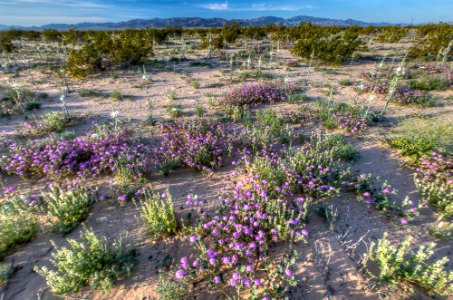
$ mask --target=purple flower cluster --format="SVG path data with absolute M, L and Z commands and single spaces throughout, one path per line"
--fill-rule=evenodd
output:
M 201 249 L 200 253 L 191 258 L 183 257 L 180 261 L 181 267 L 175 274 L 176 279 L 182 279 L 189 274 L 199 275 L 205 273 L 212 277 L 212 282 L 217 285 L 223 284 L 228 286 L 259 287 L 265 284 L 266 280 L 263 273 L 259 271 L 266 262 L 266 258 L 269 247 L 281 241 L 294 241 L 305 238 L 308 233 L 303 227 L 304 210 L 296 205 L 289 205 L 288 199 L 274 199 L 267 196 L 271 194 L 266 184 L 251 174 L 250 176 L 233 184 L 231 189 L 226 188 L 222 189 L 220 198 L 223 202 L 220 212 L 210 217 L 203 218 L 202 227 L 204 231 L 203 236 L 190 236 L 190 242 Z M 292 271 L 287 267 L 283 273 L 287 277 L 292 277 Z M 230 275 L 222 275 L 226 273 Z
M 359 92 L 368 93 L 373 91 L 377 94 L 383 95 L 388 93 L 389 89 L 389 82 L 378 74 L 369 72 L 364 72 L 366 73 L 361 73 L 360 77 L 367 81 L 365 82 L 367 83 L 360 83 L 356 88 Z
M 429 106 L 433 104 L 433 100 L 431 96 L 425 92 L 405 86 L 406 87 L 400 87 L 396 89 L 391 99 L 396 103 L 402 105 L 422 105 Z
M 102 174 L 106 174 L 115 172 L 117 159 L 121 158 L 127 168 L 136 176 L 142 176 L 148 169 L 148 160 L 144 155 L 147 146 L 141 144 L 135 145 L 127 139 L 125 135 L 121 133 L 111 133 L 102 135 L 90 134 L 69 140 L 57 139 L 43 141 L 32 141 L 24 145 L 13 143 L 10 147 L 9 153 L 1 163 L 3 169 L 10 173 L 24 176 L 41 175 L 57 178 L 74 175 L 81 177 L 86 175 L 95 176 Z
M 421 177 L 425 181 L 429 181 L 440 180 L 442 183 L 453 184 L 453 160 L 446 158 L 442 155 L 436 152 L 432 152 L 430 156 L 426 158 L 419 158 L 420 166 L 416 169 L 417 175 Z
M 320 165 L 315 157 L 320 156 L 319 149 L 310 144 L 298 149 L 271 150 L 266 148 L 253 157 L 251 151 L 244 149 L 244 153 L 239 162 L 233 163 L 240 169 L 225 176 L 231 178 L 231 184 L 220 191 L 220 198 L 223 202 L 222 206 L 213 216 L 204 215 L 201 226 L 204 232 L 197 236 L 191 236 L 189 241 L 201 251 L 192 257 L 182 257 L 180 267 L 175 274 L 177 279 L 198 278 L 204 275 L 210 277 L 213 284 L 233 287 L 260 288 L 267 291 L 275 277 L 274 272 L 262 272 L 272 265 L 267 256 L 270 248 L 282 242 L 292 242 L 303 240 L 309 232 L 303 227 L 306 216 L 306 198 L 294 194 L 322 196 L 335 192 L 335 186 L 338 170 L 328 158 L 322 157 L 322 161 L 327 165 Z M 293 274 L 288 265 L 279 268 L 278 279 L 282 285 L 294 279 Z M 193 198 L 189 195 L 190 204 Z
M 177 120 L 173 122 L 168 122 L 162 125 L 161 130 L 163 139 L 160 146 L 153 150 L 156 165 L 161 167 L 165 166 L 175 168 L 184 166 L 195 169 L 210 172 L 214 169 L 220 168 L 224 164 L 223 157 L 228 149 L 229 141 L 229 137 L 224 124 L 215 121 L 201 120 L 186 121 L 182 120 Z
M 231 92 L 223 99 L 222 104 L 226 106 L 250 106 L 263 103 L 269 104 L 273 104 L 277 102 L 285 101 L 287 98 L 287 94 L 284 89 L 275 84 L 271 83 L 245 83 Z
M 346 116 L 341 116 L 333 115 L 334 120 L 337 122 L 339 128 L 347 131 L 353 134 L 362 132 L 366 130 L 368 128 L 367 123 L 365 118 L 360 116 L 355 116 L 351 114 L 352 115 Z

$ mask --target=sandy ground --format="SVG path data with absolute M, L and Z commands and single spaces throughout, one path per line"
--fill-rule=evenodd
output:
M 416 222 L 402 227 L 397 220 L 359 202 L 353 196 L 345 194 L 329 201 L 337 213 L 335 221 L 328 225 L 315 214 L 310 215 L 307 227 L 310 234 L 307 244 L 295 245 L 301 255 L 296 266 L 299 285 L 290 291 L 290 299 L 381 299 L 408 299 L 403 292 L 376 288 L 361 269 L 359 261 L 370 243 L 388 232 L 391 240 L 400 241 L 407 236 L 414 236 L 414 245 L 425 244 L 436 240 L 436 257 L 451 256 L 453 242 L 437 240 L 428 232 L 437 215 L 431 208 L 425 208 Z M 158 119 L 167 116 L 166 107 L 175 103 L 181 105 L 185 115 L 193 115 L 195 106 L 201 104 L 209 114 L 216 110 L 208 104 L 212 95 L 220 97 L 235 85 L 228 82 L 229 75 L 224 76 L 221 71 L 227 69 L 227 62 L 213 61 L 212 66 L 192 67 L 189 61 L 176 65 L 176 73 L 168 64 L 168 69 L 148 69 L 151 79 L 148 88 L 148 95 L 140 73 L 133 70 L 118 70 L 116 80 L 108 73 L 94 76 L 82 81 L 71 81 L 71 91 L 66 98 L 68 110 L 74 114 L 87 114 L 88 118 L 81 124 L 70 129 L 79 134 L 93 129 L 95 124 L 108 121 L 113 108 L 130 128 L 134 128 L 147 118 L 150 112 L 148 97 L 153 105 L 152 114 Z M 154 299 L 158 275 L 167 272 L 169 264 L 187 254 L 185 243 L 177 239 L 154 242 L 149 240 L 138 217 L 138 209 L 132 202 L 120 207 L 97 202 L 84 225 L 91 228 L 97 233 L 108 236 L 123 234 L 140 250 L 139 263 L 130 278 L 120 281 L 114 289 L 108 293 L 85 290 L 72 299 Z M 14 275 L 7 285 L 0 289 L 0 300 L 54 299 L 43 278 L 31 271 L 34 265 L 49 265 L 49 259 L 53 250 L 50 240 L 59 245 L 66 245 L 65 238 L 50 232 L 40 232 L 37 237 L 6 258 L 6 262 L 13 262 L 15 269 Z M 382 145 L 387 127 L 371 128 L 369 135 L 359 138 L 348 138 L 359 147 L 361 157 L 351 167 L 355 170 L 381 177 L 399 190 L 397 200 L 402 201 L 406 195 L 416 200 L 420 197 L 413 182 L 413 170 L 405 166 L 402 159 L 393 151 Z M 353 88 L 340 86 L 337 82 L 342 79 L 359 80 L 360 72 L 373 70 L 374 61 L 356 61 L 331 71 L 311 69 L 308 86 L 301 83 L 306 77 L 308 67 L 305 63 L 286 71 L 274 63 L 265 72 L 277 75 L 281 78 L 288 76 L 290 82 L 301 85 L 311 99 L 326 98 L 326 86 L 333 84 L 337 92 L 333 97 L 333 101 L 354 102 L 365 102 L 368 96 L 357 94 Z M 227 183 L 223 176 L 232 170 L 227 166 L 218 171 L 211 179 L 198 173 L 181 169 L 177 175 L 166 178 L 156 176 L 149 184 L 153 189 L 160 190 L 169 189 L 175 201 L 178 218 L 186 218 L 189 212 L 183 206 L 184 197 L 190 189 L 215 208 L 219 189 Z M 49 98 L 43 101 L 43 108 L 29 116 L 34 117 L 50 111 L 62 110 L 55 76 L 49 71 L 21 71 L 15 80 L 23 86 L 35 91 L 49 93 Z M 453 118 L 453 107 L 451 101 L 444 100 L 444 106 L 423 109 L 389 106 L 388 119 L 394 123 L 404 116 L 420 112 L 428 116 L 447 118 Z M 16 132 L 24 118 L 18 115 L 0 119 L 0 129 L 4 139 Z M 4 185 L 16 184 L 23 189 L 43 189 L 48 182 L 44 178 L 32 184 L 14 176 L 5 176 L 1 179 Z M 127 96 L 123 101 L 116 101 L 109 97 L 96 97 L 82 98 L 76 92 L 83 88 L 100 90 L 106 95 L 116 90 Z M 273 107 L 281 112 L 296 111 L 299 104 L 281 104 Z M 396 56 L 400 50 L 393 45 L 378 45 L 377 53 L 393 51 Z M 199 80 L 201 87 L 197 90 L 188 83 L 188 75 Z M 282 49 L 279 55 L 281 61 L 292 59 L 288 51 Z M 300 130 L 324 130 L 317 124 L 309 124 Z M 203 294 L 193 299 L 217 299 L 217 296 Z M 436 93 L 444 99 L 453 94 L 452 90 Z M 422 291 L 409 299 L 429 299 Z M 8 86 L 8 76 L 1 76 L 0 86 Z M 66 237 L 78 239 L 80 227 Z M 375 109 L 385 105 L 382 99 L 372 103 Z M 176 91 L 177 99 L 171 100 L 167 95 L 172 90 Z M 103 185 L 107 179 L 97 179 L 96 184 Z M 198 59 L 202 53 L 189 58 Z M 448 269 L 453 269 L 450 261 Z

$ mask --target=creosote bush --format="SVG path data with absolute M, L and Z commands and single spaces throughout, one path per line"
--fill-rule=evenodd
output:
M 100 288 L 106 291 L 112 288 L 117 280 L 124 278 L 130 275 L 136 263 L 136 258 L 138 254 L 137 250 L 128 247 L 123 239 L 120 239 L 110 242 L 96 236 L 93 231 L 84 228 L 80 235 L 83 242 L 79 242 L 73 239 L 68 239 L 69 247 L 59 247 L 53 241 L 52 243 L 55 249 L 51 261 L 55 270 L 51 270 L 46 267 L 35 267 L 34 271 L 45 278 L 47 283 L 53 292 L 58 295 L 64 295 L 78 292 L 82 288 L 88 285 L 96 290 Z
M 309 24 L 300 25 L 300 29 L 298 39 L 294 47 L 291 51 L 295 55 L 306 60 L 310 60 L 312 58 L 320 60 L 321 62 L 336 65 L 340 64 L 351 57 L 362 43 L 357 33 L 350 30 L 346 30 L 342 32 L 328 28 L 317 27 L 308 23 Z

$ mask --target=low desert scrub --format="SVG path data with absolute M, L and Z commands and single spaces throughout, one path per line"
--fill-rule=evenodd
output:
M 453 279 L 453 272 L 445 270 L 444 267 L 448 261 L 448 257 L 444 257 L 434 262 L 429 261 L 433 255 L 435 244 L 433 243 L 428 246 L 420 246 L 417 251 L 413 251 L 409 248 L 412 243 L 412 238 L 407 239 L 398 245 L 392 244 L 387 238 L 387 234 L 383 234 L 385 236 L 376 243 L 372 243 L 364 260 L 364 264 L 370 274 L 374 276 L 379 285 L 386 282 L 392 285 L 407 284 L 416 286 L 426 290 L 432 294 L 447 295 L 453 293 L 453 286 L 450 284 Z M 373 265 L 377 266 L 378 272 L 371 272 Z
M 37 273 L 44 277 L 52 292 L 58 295 L 65 295 L 69 293 L 76 293 L 82 288 L 88 285 L 96 290 L 100 288 L 106 291 L 112 288 L 117 280 L 124 278 L 130 275 L 136 263 L 136 258 L 138 251 L 127 246 L 124 240 L 120 239 L 110 242 L 96 236 L 92 230 L 84 229 L 80 236 L 83 241 L 79 242 L 74 239 L 68 239 L 69 247 L 61 247 L 52 242 L 55 251 L 52 255 L 51 263 L 56 270 L 51 270 L 46 267 L 40 267 L 36 266 L 34 269 Z
M 417 168 L 414 180 L 417 187 L 421 195 L 425 199 L 446 217 L 449 218 L 453 216 L 453 202 L 450 200 L 453 199 L 453 161 L 450 157 L 445 157 L 433 151 L 429 157 L 419 159 L 420 164 Z
M 419 158 L 425 155 L 429 155 L 433 151 L 437 151 L 441 153 L 450 153 L 453 149 L 453 136 L 450 134 L 453 130 L 453 122 L 449 120 L 434 120 L 410 119 L 404 121 L 395 129 L 388 142 L 393 147 L 401 150 L 401 155 L 410 157 L 413 163 L 418 164 Z
M 67 128 L 73 126 L 80 122 L 81 117 L 76 116 L 72 115 L 68 115 L 63 112 L 51 112 L 45 114 L 37 120 L 23 122 L 22 124 L 24 128 L 24 134 L 31 136 L 40 136 L 51 133 L 59 133 L 63 132 Z
M 177 222 L 172 197 L 168 192 L 168 191 L 160 195 L 150 191 L 144 191 L 144 198 L 141 202 L 140 213 L 141 218 L 145 225 L 146 231 L 154 238 L 159 238 L 173 234 L 177 228 Z
M 409 87 L 414 89 L 425 90 L 446 90 L 451 85 L 451 81 L 446 78 L 438 76 L 431 76 L 415 80 L 411 80 L 409 83 Z
M 105 96 L 102 91 L 97 90 L 93 89 L 80 89 L 78 93 L 80 97 L 86 98 L 89 97 L 105 97 Z
M 85 219 L 89 215 L 91 207 L 94 201 L 94 195 L 88 188 L 79 186 L 74 186 L 65 191 L 58 187 L 55 187 L 47 194 L 48 198 L 46 202 L 48 207 L 48 215 L 56 230 L 63 234 L 67 234 L 76 228 L 79 223 Z M 54 222 L 51 220 L 57 220 Z
M 352 144 L 347 142 L 343 136 L 336 134 L 332 135 L 326 135 L 322 141 L 325 146 L 335 148 L 334 155 L 335 157 L 345 161 L 353 161 L 359 157 L 359 151 L 356 146 Z
M 7 201 L 0 206 L 0 260 L 18 245 L 30 241 L 35 235 L 37 231 L 37 224 L 34 215 L 19 195 L 13 194 Z

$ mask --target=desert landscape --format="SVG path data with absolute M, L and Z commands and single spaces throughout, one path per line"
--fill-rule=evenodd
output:
M 234 22 L 218 28 L 193 28 L 171 27 L 156 29 L 31 31 L 15 29 L 0 31 L 0 299 L 437 299 L 449 299 L 453 291 L 452 253 L 453 177 L 453 24 L 435 24 L 411 26 L 323 26 L 304 22 L 297 26 L 241 26 Z

